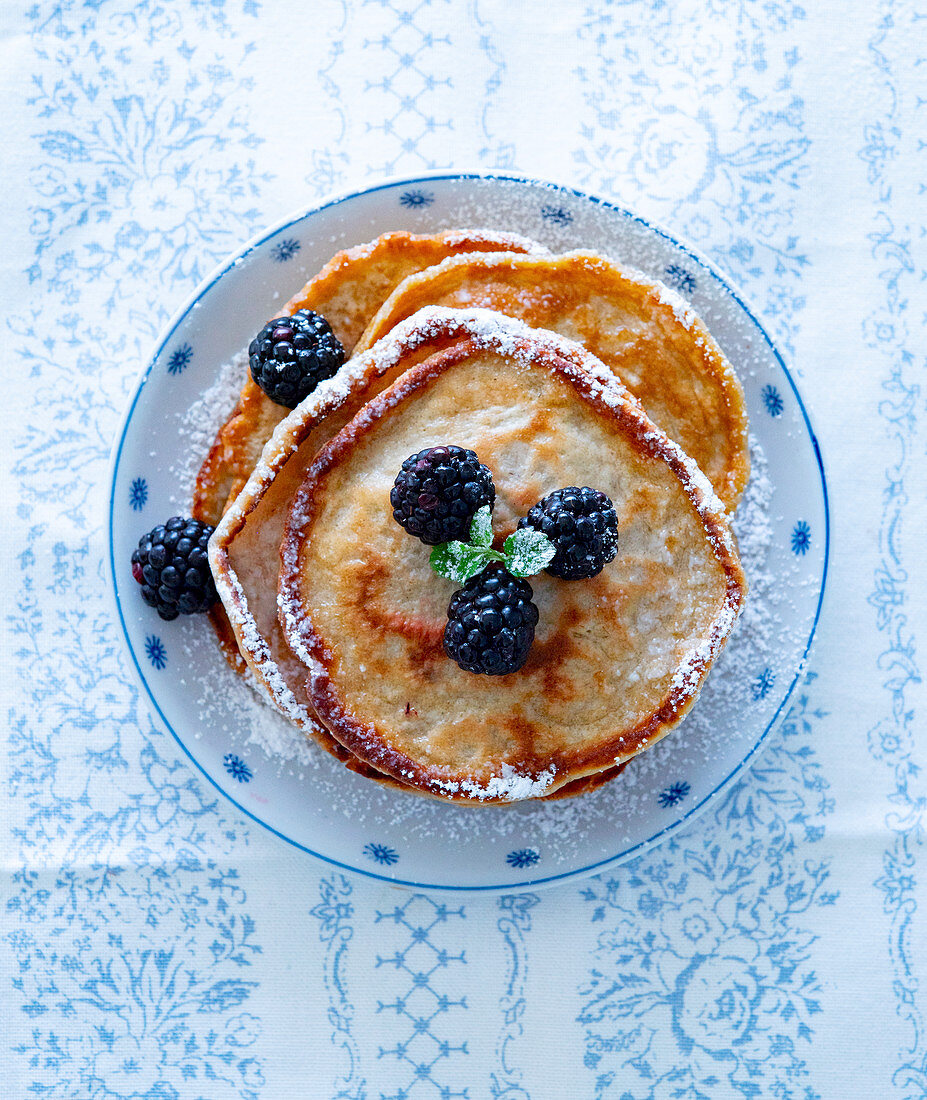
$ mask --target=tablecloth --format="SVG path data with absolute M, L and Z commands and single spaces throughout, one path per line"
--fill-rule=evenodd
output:
M 927 786 L 924 742 L 925 470 L 927 10 L 900 0 L 802 5 L 791 0 L 565 0 L 531 3 L 499 0 L 39 0 L 0 12 L 2 101 L 3 489 L 3 890 L 0 1055 L 4 1097 L 173 1100 L 312 1098 L 363 1100 L 724 1097 L 927 1097 Z M 697 245 L 746 293 L 786 356 L 816 422 L 835 519 L 828 593 L 811 661 L 787 717 L 750 770 L 700 818 L 650 852 L 601 876 L 538 892 L 464 899 L 414 894 L 324 868 L 243 817 L 205 782 L 149 713 L 129 673 L 106 590 L 104 520 L 108 456 L 124 405 L 165 321 L 213 266 L 260 228 L 335 189 L 440 168 L 509 169 L 570 182 L 616 199 Z

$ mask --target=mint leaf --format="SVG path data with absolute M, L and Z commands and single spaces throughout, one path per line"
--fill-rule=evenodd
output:
M 505 565 L 514 576 L 522 578 L 533 576 L 545 568 L 555 556 L 556 550 L 552 542 L 541 532 L 530 526 L 518 530 L 505 541 L 503 550 Z
M 485 505 L 475 513 L 471 522 L 469 535 L 471 544 L 478 547 L 491 545 L 493 535 L 492 530 L 492 510 L 490 505 Z
M 453 541 L 448 543 L 440 544 L 433 549 L 430 556 L 431 567 L 441 576 L 463 585 L 468 579 L 481 571 L 491 558 L 500 556 L 486 547 L 475 547 L 459 541 Z

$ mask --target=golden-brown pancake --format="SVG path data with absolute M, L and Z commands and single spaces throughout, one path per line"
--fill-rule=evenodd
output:
M 375 397 L 314 457 L 290 508 L 281 551 L 279 614 L 291 651 L 307 666 L 310 703 L 334 737 L 368 765 L 432 796 L 463 802 L 490 803 L 541 797 L 627 760 L 668 732 L 692 705 L 741 608 L 746 586 L 722 504 L 697 466 L 646 417 L 639 403 L 594 356 L 570 342 L 478 310 L 467 316 L 429 309 L 420 322 L 435 329 L 457 322 L 468 335 L 409 368 Z M 437 442 L 471 446 L 493 473 L 496 487 L 494 533 L 501 540 L 540 497 L 565 484 L 590 484 L 611 496 L 619 518 L 619 556 L 593 579 L 568 582 L 542 574 L 531 581 L 541 616 L 529 661 L 520 672 L 493 678 L 466 673 L 445 655 L 441 641 L 453 585 L 430 570 L 428 550 L 393 521 L 388 499 L 394 476 L 407 456 Z
M 408 276 L 454 255 L 484 252 L 545 253 L 546 249 L 516 234 L 479 230 L 451 230 L 431 235 L 418 235 L 403 231 L 388 232 L 370 242 L 339 252 L 278 313 L 291 315 L 300 309 L 310 309 L 325 316 L 349 357 L 365 327 L 394 288 Z M 193 516 L 214 526 L 247 480 L 274 428 L 290 411 L 274 402 L 254 383 L 247 371 L 238 403 L 219 431 L 199 473 L 194 491 Z
M 716 343 L 688 305 L 665 286 L 591 252 L 579 251 L 553 257 L 489 255 L 456 256 L 406 278 L 383 304 L 356 346 L 359 353 L 372 345 L 400 321 L 427 305 L 464 308 L 485 307 L 513 316 L 536 328 L 551 330 L 579 342 L 606 364 L 639 399 L 649 417 L 699 465 L 730 512 L 734 510 L 749 476 L 746 412 L 741 384 Z
M 317 718 L 305 691 L 306 668 L 291 654 L 278 623 L 276 601 L 279 566 L 279 547 L 291 499 L 316 451 L 358 412 L 364 402 L 417 362 L 469 335 L 464 321 L 449 310 L 440 322 L 431 317 L 402 324 L 374 351 L 352 360 L 337 377 L 322 384 L 277 427 L 248 483 L 227 511 L 210 543 L 210 562 L 222 602 L 222 614 L 214 617 L 227 633 L 219 636 L 228 657 L 253 672 L 255 687 L 305 734 L 357 773 L 397 788 L 411 789 L 359 760 L 331 736 Z M 593 789 L 620 773 L 620 766 L 562 788 L 554 797 L 567 797 Z

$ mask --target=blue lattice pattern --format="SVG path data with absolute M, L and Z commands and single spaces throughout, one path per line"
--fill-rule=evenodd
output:
M 460 1022 L 459 1010 L 467 1010 L 466 997 L 450 995 L 455 971 L 467 963 L 464 950 L 453 952 L 441 945 L 440 936 L 454 933 L 449 926 L 466 918 L 463 907 L 453 908 L 422 895 L 414 895 L 391 911 L 376 913 L 376 924 L 392 922 L 400 936 L 400 944 L 392 955 L 377 955 L 376 968 L 391 967 L 402 977 L 402 992 L 391 1002 L 378 1001 L 377 1013 L 394 1015 L 402 1036 L 392 1047 L 379 1047 L 378 1058 L 390 1061 L 407 1073 L 407 1081 L 394 1092 L 380 1094 L 381 1100 L 412 1100 L 419 1097 L 439 1097 L 443 1100 L 469 1097 L 469 1090 L 456 1091 L 438 1079 L 443 1068 L 448 1069 L 453 1056 L 468 1055 L 467 1042 L 452 1042 L 450 1036 L 456 1039 Z
M 445 145 L 440 135 L 454 129 L 452 117 L 440 117 L 435 108 L 436 92 L 452 89 L 452 79 L 445 74 L 452 66 L 452 39 L 447 33 L 451 11 L 447 2 L 439 3 L 423 0 L 413 5 L 399 1 L 377 0 L 372 6 L 390 11 L 396 22 L 379 36 L 365 41 L 365 71 L 382 74 L 365 81 L 364 91 L 376 93 L 376 114 L 368 114 L 367 131 L 383 136 L 376 144 L 392 150 L 385 161 L 373 167 L 387 173 L 398 172 L 400 163 L 405 170 L 420 168 L 435 169 L 444 165 L 436 157 Z M 433 55 L 443 48 L 446 55 L 443 64 Z

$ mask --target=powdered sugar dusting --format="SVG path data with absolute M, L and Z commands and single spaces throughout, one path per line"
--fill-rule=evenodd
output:
M 497 230 L 482 228 L 446 231 L 442 236 L 443 240 L 451 247 L 472 243 L 485 243 L 498 244 L 501 250 L 507 250 L 513 244 L 526 254 L 538 256 L 550 255 L 550 250 L 545 246 L 523 235 L 513 232 L 501 232 Z
M 217 370 L 215 380 L 185 411 L 177 432 L 186 445 L 178 450 L 176 462 L 169 467 L 175 488 L 171 501 L 180 512 L 188 513 L 198 473 L 204 457 L 210 449 L 218 431 L 236 405 L 243 381 L 248 374 L 248 352 L 245 348 Z
M 217 588 L 222 587 L 223 602 L 234 606 L 238 611 L 235 617 L 240 627 L 240 641 L 251 657 L 251 677 L 258 677 L 253 682 L 256 691 L 261 692 L 261 682 L 267 688 L 271 697 L 284 716 L 304 729 L 315 730 L 320 728 L 315 718 L 297 700 L 285 680 L 265 638 L 260 632 L 254 619 L 249 612 L 246 596 L 235 574 L 228 571 L 217 574 Z
M 489 800 L 501 800 L 507 802 L 513 802 L 541 797 L 547 792 L 553 783 L 556 775 L 556 768 L 552 766 L 533 778 L 524 774 L 510 764 L 502 763 L 500 775 L 493 775 L 484 785 L 468 779 L 460 782 L 435 780 L 430 785 L 435 789 L 450 795 L 462 793 L 468 797 L 482 801 Z
M 260 751 L 264 760 L 279 776 L 316 770 L 328 755 L 315 744 L 310 744 L 295 725 L 272 707 L 265 692 L 248 669 L 243 676 L 231 673 L 212 637 L 206 638 L 207 624 L 191 617 L 190 621 L 179 620 L 179 632 L 184 635 L 183 660 L 175 674 L 186 686 L 191 703 L 203 721 L 214 728 L 226 731 L 229 746 L 240 750 L 248 746 Z M 209 648 L 204 660 L 204 641 Z
M 671 309 L 677 321 L 689 332 L 698 321 L 697 315 L 690 305 L 675 291 L 662 283 L 653 283 L 658 300 Z
M 739 556 L 750 586 L 750 593 L 734 632 L 744 645 L 748 638 L 757 650 L 766 651 L 771 643 L 775 615 L 772 603 L 776 578 L 768 569 L 766 563 L 773 537 L 771 515 L 774 487 L 769 476 L 767 459 L 758 441 L 750 436 L 751 478 L 731 525 L 737 540 Z

